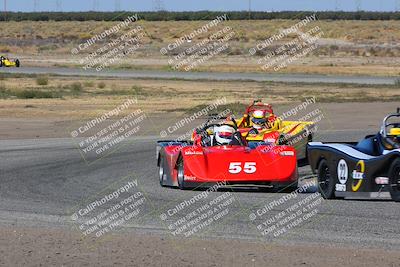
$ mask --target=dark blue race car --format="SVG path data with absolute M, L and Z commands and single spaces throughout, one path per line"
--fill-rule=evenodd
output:
M 326 199 L 339 198 L 351 198 L 355 199 L 374 198 L 391 198 L 395 201 L 400 202 L 400 108 L 396 113 L 388 115 L 384 119 L 380 132 L 374 135 L 367 136 L 358 143 L 330 143 L 312 142 L 308 144 L 307 149 L 309 163 L 313 172 L 317 174 L 320 194 Z

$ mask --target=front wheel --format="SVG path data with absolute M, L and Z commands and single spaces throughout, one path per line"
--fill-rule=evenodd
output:
M 177 166 L 177 177 L 178 185 L 179 189 L 184 190 L 186 189 L 185 185 L 184 176 L 184 162 L 182 158 L 181 158 L 178 163 Z
M 392 199 L 397 202 L 400 202 L 400 158 L 396 158 L 398 159 L 394 160 L 390 167 L 389 172 L 389 189 Z
M 322 159 L 319 164 L 318 169 L 318 189 L 324 199 L 334 199 L 335 197 L 335 187 L 334 178 L 328 164 L 327 160 L 323 159 Z
M 16 67 L 20 68 L 18 67 L 20 67 L 20 62 L 17 58 L 15 61 Z
M 164 187 L 165 186 L 164 181 L 166 175 L 165 171 L 164 162 L 164 157 L 162 156 L 160 156 L 159 171 L 159 182 L 162 187 Z

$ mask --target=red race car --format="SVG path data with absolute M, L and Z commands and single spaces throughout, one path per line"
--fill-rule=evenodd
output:
M 161 186 L 173 186 L 182 189 L 202 187 L 209 187 L 217 183 L 223 183 L 228 186 L 235 185 L 246 187 L 253 186 L 264 188 L 297 188 L 298 175 L 297 168 L 296 151 L 292 146 L 276 145 L 275 139 L 280 137 L 271 132 L 271 143 L 263 142 L 247 142 L 234 123 L 225 122 L 214 124 L 207 123 L 204 127 L 195 130 L 192 137 L 193 141 L 157 141 L 157 154 L 159 170 L 159 178 Z

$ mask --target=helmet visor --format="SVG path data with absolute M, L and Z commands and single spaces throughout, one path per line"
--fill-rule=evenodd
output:
M 232 139 L 232 135 L 234 135 L 230 132 L 220 132 L 219 131 L 218 136 L 225 139 Z
M 266 122 L 266 119 L 264 118 L 253 118 L 252 121 L 253 123 L 258 125 L 263 124 L 267 123 Z

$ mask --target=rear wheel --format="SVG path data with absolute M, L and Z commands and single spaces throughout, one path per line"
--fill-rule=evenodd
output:
M 394 160 L 390 167 L 389 172 L 389 188 L 392 199 L 397 202 L 400 202 L 400 158 L 396 158 L 398 159 Z
M 165 161 L 163 156 L 160 156 L 159 171 L 159 181 L 161 186 L 163 187 L 165 186 L 164 181 L 166 175 L 165 171 L 164 162 Z
M 20 66 L 20 61 L 17 59 L 15 60 L 16 66 L 17 67 L 19 68 Z
M 185 188 L 184 173 L 184 162 L 182 158 L 181 158 L 178 163 L 177 166 L 177 173 L 178 187 L 182 190 L 187 189 Z
M 334 192 L 335 190 L 335 185 L 333 176 L 328 164 L 327 160 L 323 159 L 322 159 L 319 164 L 318 169 L 318 189 L 324 199 L 331 199 L 335 198 Z

